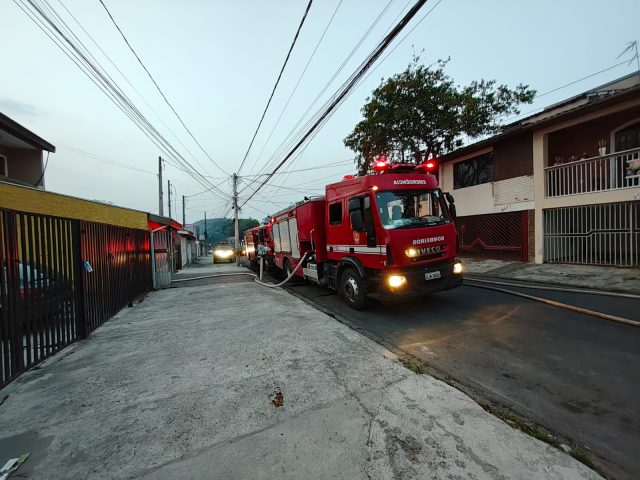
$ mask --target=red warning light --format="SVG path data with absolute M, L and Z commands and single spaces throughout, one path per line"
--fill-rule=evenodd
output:
M 373 168 L 376 172 L 381 173 L 387 170 L 390 166 L 390 164 L 387 158 L 382 156 L 377 158 L 379 159 L 374 163 Z
M 416 166 L 416 170 L 420 171 L 424 173 L 433 173 L 437 170 L 438 166 L 438 161 L 434 159 L 430 159 L 423 163 Z
M 343 180 L 351 180 L 356 178 L 356 176 L 354 175 L 345 175 L 343 178 Z

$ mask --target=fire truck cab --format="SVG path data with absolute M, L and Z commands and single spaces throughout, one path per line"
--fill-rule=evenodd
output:
M 304 256 L 304 263 L 296 274 L 318 284 L 325 285 L 341 294 L 349 306 L 360 310 L 365 306 L 369 295 L 384 297 L 403 295 L 419 295 L 462 286 L 462 265 L 457 258 L 458 246 L 453 198 L 440 190 L 435 176 L 414 165 L 388 165 L 382 174 L 357 177 L 349 176 L 340 182 L 327 185 L 324 197 L 301 202 L 275 215 L 272 220 L 275 264 L 289 274 Z

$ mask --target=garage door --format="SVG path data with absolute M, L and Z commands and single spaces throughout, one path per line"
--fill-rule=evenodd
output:
M 560 208 L 544 210 L 544 262 L 550 262 L 609 265 L 632 267 L 640 267 L 640 202 L 625 202 Z

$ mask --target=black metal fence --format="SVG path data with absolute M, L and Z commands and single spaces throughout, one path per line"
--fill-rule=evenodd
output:
M 147 231 L 56 217 L 0 209 L 0 264 L 2 271 L 0 278 L 0 388 L 20 374 L 79 338 L 83 338 L 122 308 L 151 289 L 151 277 L 149 239 Z
M 83 221 L 80 225 L 81 241 L 80 241 L 83 265 L 82 271 L 86 328 L 87 332 L 92 331 L 114 315 L 121 309 L 138 297 L 151 289 L 152 283 L 150 257 L 149 232 L 145 231 Z

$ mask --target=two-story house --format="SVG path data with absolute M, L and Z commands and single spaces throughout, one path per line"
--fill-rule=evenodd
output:
M 0 112 L 0 181 L 4 181 L 44 189 L 45 185 L 44 175 L 45 171 L 44 152 L 54 153 L 56 147 Z
M 442 157 L 439 174 L 443 190 L 451 192 L 456 199 L 462 253 L 467 255 L 514 260 L 628 266 L 640 266 L 640 71 L 550 106 L 541 112 L 508 125 L 500 134 L 464 147 Z

